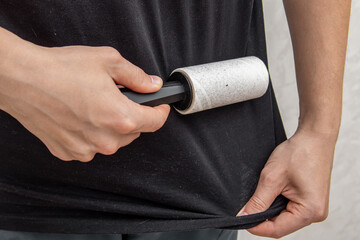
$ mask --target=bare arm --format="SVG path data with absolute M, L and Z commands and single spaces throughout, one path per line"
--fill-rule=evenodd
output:
M 157 91 L 162 85 L 161 78 L 154 76 L 150 76 L 142 70 L 128 61 L 116 50 L 110 47 L 98 47 L 76 46 L 53 48 L 41 47 L 26 41 L 0 27 L 0 109 L 10 114 L 44 143 L 52 154 L 62 160 L 79 160 L 85 162 L 92 160 L 96 152 L 108 155 L 115 153 L 118 149 L 132 142 L 143 132 L 153 132 L 159 129 L 165 122 L 170 110 L 169 105 L 161 105 L 153 108 L 139 105 L 131 101 L 124 95 L 120 93 L 116 83 L 127 87 L 135 91 L 144 93 Z
M 301 128 L 305 128 L 317 132 L 333 134 L 336 139 L 339 129 L 341 116 L 343 79 L 347 42 L 351 1 L 349 0 L 326 0 L 306 1 L 284 0 L 284 4 L 292 39 L 296 69 L 297 83 L 299 92 L 300 104 L 300 113 L 299 124 Z
M 243 215 L 266 211 L 279 193 L 291 200 L 280 215 L 248 230 L 253 234 L 271 237 L 281 237 L 312 223 L 325 220 L 328 214 L 330 182 L 334 151 L 340 125 L 342 100 L 342 90 L 344 69 L 351 4 L 351 0 L 283 0 L 290 30 L 293 46 L 300 103 L 300 114 L 298 128 L 295 134 L 289 139 L 277 147 L 271 155 L 261 174 L 257 188 L 254 194 L 247 204 L 241 209 L 238 215 Z

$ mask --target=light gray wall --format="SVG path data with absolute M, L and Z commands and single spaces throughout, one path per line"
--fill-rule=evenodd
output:
M 353 0 L 345 75 L 344 85 L 343 108 L 342 123 L 339 137 L 336 148 L 333 172 L 332 176 L 329 217 L 324 222 L 313 224 L 282 239 L 301 240 L 314 240 L 322 239 L 333 240 L 342 239 L 351 240 L 360 239 L 360 117 L 360 0 Z M 270 71 L 275 91 L 285 127 L 288 136 L 292 135 L 296 129 L 299 111 L 293 59 L 291 43 L 282 1 L 278 0 L 263 0 Z M 245 231 L 239 231 L 239 239 L 243 240 L 262 239 L 262 238 L 254 236 Z

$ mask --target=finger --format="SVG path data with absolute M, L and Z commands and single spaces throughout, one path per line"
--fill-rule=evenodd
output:
M 163 82 L 161 78 L 157 76 L 153 75 L 149 75 L 145 73 L 142 69 L 136 66 L 127 60 L 123 58 L 122 60 L 115 65 L 111 66 L 109 73 L 110 75 L 116 83 L 126 87 L 134 91 L 142 93 L 149 93 L 157 91 L 162 87 Z
M 104 140 L 100 139 L 99 139 L 97 143 L 94 144 L 94 149 L 95 151 L 104 155 L 111 155 L 116 153 L 120 148 L 125 146 L 129 144 L 134 141 L 134 140 L 140 136 L 140 133 L 125 134 L 118 134 L 113 132 L 113 136 L 109 137 L 110 136 L 104 136 Z
M 48 131 L 52 133 L 53 133 L 53 135 L 47 135 L 45 134 L 47 133 L 40 129 L 36 129 L 34 132 L 34 130 L 30 131 L 41 140 L 53 156 L 63 161 L 71 161 L 73 160 L 72 156 L 68 152 L 63 145 L 56 136 L 58 136 L 58 134 L 54 134 L 56 131 Z M 62 131 L 57 131 L 57 132 L 61 132 Z M 47 136 L 48 137 L 43 137 L 43 136 Z
M 168 117 L 170 110 L 170 106 L 165 104 L 164 104 L 151 108 L 153 107 L 150 107 L 142 106 L 142 112 L 138 117 L 144 116 L 142 117 L 144 118 L 138 118 L 139 123 L 138 126 L 137 132 L 154 132 L 160 129 L 165 123 Z M 146 119 L 145 121 L 143 120 Z
M 70 161 L 74 159 L 69 155 L 65 149 L 59 146 L 58 146 L 55 148 L 50 142 L 43 140 L 42 141 L 48 149 L 51 154 L 57 158 L 63 161 Z
M 139 138 L 140 134 L 141 133 L 134 133 L 132 134 L 127 135 L 123 136 L 122 137 L 122 138 L 120 142 L 119 148 L 123 147 L 129 144 L 135 140 L 135 139 Z
M 280 178 L 273 177 L 274 173 L 272 171 L 271 175 L 268 174 L 266 175 L 262 173 L 260 177 L 259 182 L 254 194 L 236 216 L 240 216 L 257 213 L 265 211 L 269 208 L 275 199 L 280 194 L 282 190 L 280 186 L 281 180 Z
M 163 104 L 155 107 L 141 106 L 139 104 L 139 110 L 136 115 L 134 114 L 133 116 L 136 116 L 136 122 L 137 128 L 133 130 L 135 131 L 133 132 L 152 132 L 156 131 L 162 127 L 166 121 L 168 117 L 170 110 L 170 106 L 166 104 Z
M 248 230 L 251 234 L 267 237 L 279 238 L 289 234 L 306 226 L 310 224 L 309 218 L 305 217 L 304 214 L 305 211 L 302 211 L 303 207 L 300 204 L 292 202 L 288 202 L 287 209 L 282 211 L 278 216 L 274 218 L 264 222 L 254 227 L 246 230 Z
M 75 153 L 64 147 L 63 143 L 59 142 L 56 138 L 55 140 L 52 140 L 57 144 L 51 145 L 46 145 L 51 154 L 52 154 L 62 161 L 72 161 L 74 160 L 82 162 L 88 162 L 92 160 L 94 158 L 95 152 L 84 154 L 79 153 Z M 52 147 L 55 145 L 57 147 Z

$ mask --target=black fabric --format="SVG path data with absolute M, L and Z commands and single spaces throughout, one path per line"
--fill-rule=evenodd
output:
M 200 230 L 183 231 L 165 232 L 142 233 L 140 234 L 76 234 L 42 233 L 23 232 L 15 231 L 0 230 L 0 239 L 3 240 L 237 240 L 237 235 L 238 231 L 234 230 L 206 229 L 202 229 Z
M 271 85 L 264 96 L 258 99 L 184 116 L 173 110 L 163 128 L 154 133 L 143 133 L 141 137 L 111 156 L 97 154 L 91 163 L 64 162 L 51 155 L 44 145 L 18 122 L 5 112 L 0 112 L 0 228 L 8 230 L 65 233 L 134 233 L 187 230 L 209 228 L 234 229 L 248 228 L 277 215 L 286 205 L 287 199 L 279 196 L 270 209 L 262 213 L 240 217 L 234 217 L 254 192 L 261 171 L 273 149 L 286 138 Z M 0 25 L 27 40 L 43 46 L 85 45 L 114 47 L 126 58 L 150 74 L 156 74 L 165 79 L 175 68 L 253 55 L 257 56 L 267 63 L 262 6 L 261 0 L 226 0 L 174 0 L 170 1 L 152 0 L 112 0 L 104 1 L 90 0 L 86 1 L 74 0 L 8 0 L 0 2 Z

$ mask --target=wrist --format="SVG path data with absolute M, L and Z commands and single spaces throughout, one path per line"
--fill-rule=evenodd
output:
M 330 118 L 324 118 L 308 117 L 308 118 L 300 116 L 299 118 L 298 127 L 296 132 L 298 133 L 305 134 L 327 141 L 327 142 L 335 144 L 337 140 L 339 132 L 340 126 L 340 119 Z
M 41 47 L 24 40 L 4 29 L 0 28 L 0 60 L 1 58 L 0 67 L 0 109 L 8 112 L 12 101 L 18 99 L 25 94 L 22 86 L 30 84 L 31 86 L 31 77 L 34 73 L 35 67 L 41 65 L 39 61 L 40 57 L 39 55 Z
M 323 135 L 336 140 L 339 132 L 341 122 L 342 102 L 342 98 L 340 93 L 337 98 L 335 97 L 328 99 L 323 99 L 307 103 L 304 101 L 300 102 L 300 115 L 298 121 L 298 128 L 303 131 L 313 132 L 311 133 Z

